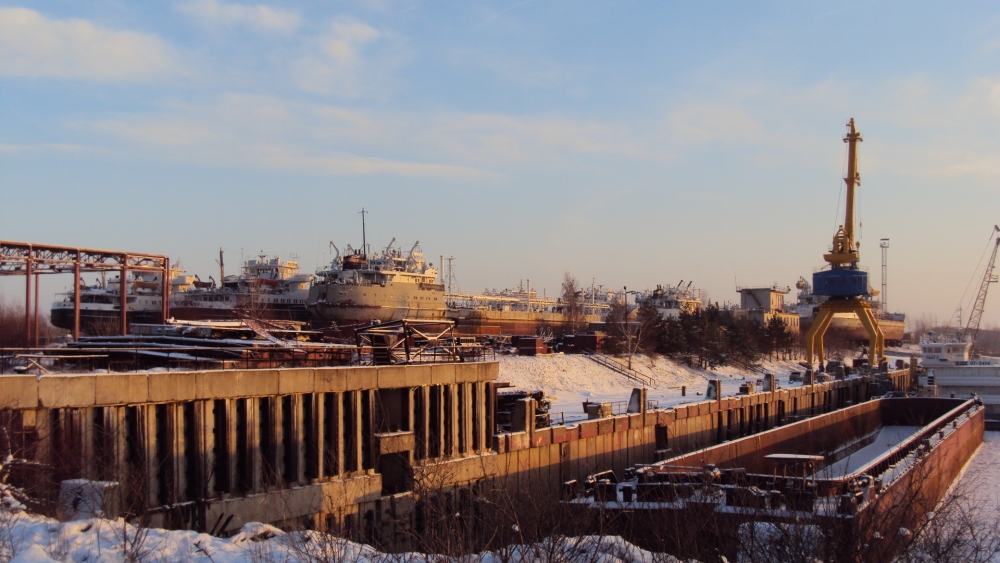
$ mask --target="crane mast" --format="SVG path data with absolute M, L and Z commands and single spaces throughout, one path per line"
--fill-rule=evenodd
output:
M 863 142 L 862 134 L 858 132 L 853 117 L 848 122 L 848 132 L 843 141 L 848 144 L 848 167 L 847 174 L 844 180 L 847 187 L 844 222 L 835 233 L 830 253 L 824 255 L 824 259 L 835 268 L 847 268 L 856 269 L 859 258 L 859 246 L 855 241 L 854 225 L 855 221 L 855 194 L 856 188 L 860 183 L 860 174 L 858 170 L 858 158 L 857 143 Z
M 998 276 L 993 274 L 998 248 L 1000 248 L 1000 237 L 997 237 L 990 259 L 986 267 L 980 287 L 964 332 L 971 337 L 971 342 L 974 349 L 982 315 L 984 311 L 985 302 L 990 284 L 998 282 Z M 993 233 L 1000 232 L 1000 226 L 995 225 Z

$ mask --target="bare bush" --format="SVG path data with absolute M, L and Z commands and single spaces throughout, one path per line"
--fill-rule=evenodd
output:
M 24 306 L 0 293 L 0 348 L 13 348 L 29 346 L 32 342 L 26 336 Z M 40 312 L 38 319 L 38 325 L 39 344 L 43 345 L 54 341 L 66 332 L 51 325 L 46 314 Z M 31 332 L 32 338 L 35 332 L 33 327 Z

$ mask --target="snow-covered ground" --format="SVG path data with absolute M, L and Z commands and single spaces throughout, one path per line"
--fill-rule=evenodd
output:
M 967 497 L 969 506 L 974 506 L 988 514 L 1000 514 L 1000 431 L 989 431 L 984 433 L 984 442 L 975 455 L 966 466 L 954 489 L 957 493 Z
M 379 552 L 370 547 L 315 532 L 299 532 L 285 533 L 274 527 L 256 523 L 248 524 L 232 538 L 219 538 L 202 533 L 156 529 L 138 530 L 121 522 L 93 518 L 62 523 L 46 518 L 21 513 L 0 515 L 0 560 L 15 563 L 122 563 L 128 562 L 187 563 L 417 563 L 456 561 L 482 563 L 523 563 L 547 560 L 547 555 L 554 555 L 553 560 L 611 563 L 682 563 L 677 559 L 661 554 L 655 555 L 630 544 L 619 537 L 589 536 L 549 540 L 540 544 L 510 547 L 502 551 L 452 559 L 418 553 L 389 554 Z
M 883 426 L 871 444 L 861 448 L 848 456 L 824 468 L 820 473 L 825 478 L 839 478 L 853 473 L 908 438 L 922 428 L 919 426 Z
M 515 388 L 528 391 L 542 390 L 553 399 L 553 412 L 563 412 L 567 419 L 577 419 L 583 416 L 582 401 L 603 402 L 627 402 L 633 389 L 640 384 L 582 355 L 553 355 L 549 356 L 501 356 L 498 381 L 511 383 Z M 736 395 L 740 385 L 747 380 L 757 380 L 761 375 L 730 366 L 709 370 L 703 370 L 672 361 L 666 358 L 637 355 L 632 359 L 632 368 L 653 380 L 653 385 L 648 391 L 648 399 L 656 401 L 662 407 L 703 400 L 710 379 L 722 379 L 723 395 Z M 798 386 L 787 381 L 791 371 L 804 371 L 801 366 L 791 361 L 764 362 L 763 368 L 777 375 L 780 384 L 785 387 Z M 686 396 L 681 396 L 681 386 L 686 386 Z

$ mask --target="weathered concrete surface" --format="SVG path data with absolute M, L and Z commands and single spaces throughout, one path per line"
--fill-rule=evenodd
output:
M 26 376 L 22 375 L 0 376 L 3 387 L 0 391 L 0 408 L 49 408 L 103 406 L 148 403 L 177 402 L 210 399 L 234 399 L 252 397 L 364 390 L 383 388 L 406 388 L 444 384 L 487 382 L 495 380 L 499 372 L 499 364 L 495 362 L 373 367 L 338 367 L 306 369 L 205 371 Z
M 868 400 L 869 381 L 859 378 L 723 399 L 536 430 L 529 424 L 522 433 L 494 434 L 493 382 L 499 374 L 497 362 L 411 366 L 176 372 L 69 376 L 6 376 L 0 379 L 0 407 L 7 408 L 24 450 L 53 469 L 38 479 L 40 483 L 69 478 L 111 478 L 126 467 L 141 467 L 148 477 L 146 504 L 151 507 L 182 507 L 158 511 L 156 526 L 210 528 L 220 514 L 233 515 L 228 532 L 253 519 L 295 527 L 305 518 L 322 527 L 330 523 L 363 531 L 386 509 L 405 514 L 414 504 L 405 478 L 408 470 L 416 481 L 432 475 L 437 487 L 460 487 L 482 482 L 558 491 L 564 482 L 609 469 L 620 474 L 627 468 L 751 434 Z M 381 455 L 411 468 L 391 475 L 379 473 Z

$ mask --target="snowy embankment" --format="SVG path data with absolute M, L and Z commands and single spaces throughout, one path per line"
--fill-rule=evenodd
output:
M 553 355 L 549 356 L 501 356 L 498 381 L 511 383 L 516 389 L 528 391 L 542 390 L 553 399 L 553 412 L 564 412 L 567 418 L 577 418 L 583 415 L 582 401 L 627 401 L 633 389 L 641 384 L 582 355 Z M 747 380 L 758 380 L 762 375 L 730 366 L 707 370 L 687 366 L 662 357 L 654 358 L 637 354 L 632 361 L 632 369 L 654 380 L 648 391 L 648 399 L 655 401 L 662 407 L 702 400 L 710 379 L 722 379 L 723 395 L 737 394 L 739 386 Z M 788 377 L 792 371 L 802 371 L 803 367 L 792 361 L 764 362 L 763 369 L 776 374 L 781 385 L 789 386 Z M 681 395 L 681 386 L 686 386 L 686 396 Z
M 196 563 L 416 563 L 458 561 L 474 561 L 478 563 L 525 563 L 549 559 L 571 561 L 681 563 L 675 558 L 642 550 L 617 537 L 590 536 L 575 538 L 562 538 L 527 546 L 512 546 L 501 551 L 454 558 L 416 553 L 386 554 L 367 546 L 311 531 L 286 533 L 274 527 L 256 523 L 248 524 L 232 538 L 219 538 L 202 533 L 156 529 L 138 529 L 120 522 L 93 518 L 62 523 L 46 518 L 0 508 L 0 560 L 15 563 L 122 563 L 130 562 Z

